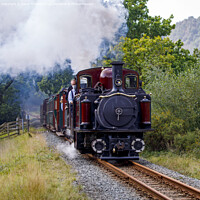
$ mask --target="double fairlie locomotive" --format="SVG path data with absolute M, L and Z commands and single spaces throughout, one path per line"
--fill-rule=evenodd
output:
M 92 68 L 78 72 L 76 76 L 76 80 L 77 92 L 73 99 L 73 104 L 69 104 L 67 100 L 67 94 L 66 90 L 62 90 L 57 94 L 48 99 L 45 99 L 43 104 L 41 107 L 41 120 L 44 126 L 53 131 L 65 136 L 69 140 L 74 142 L 74 146 L 82 153 L 92 153 L 102 159 L 139 159 L 139 153 L 143 151 L 145 147 L 143 136 L 144 132 L 151 131 L 151 100 L 150 95 L 146 94 L 142 88 L 139 79 L 139 75 L 136 71 L 122 68 L 124 63 L 116 61 L 112 63 L 112 68 Z

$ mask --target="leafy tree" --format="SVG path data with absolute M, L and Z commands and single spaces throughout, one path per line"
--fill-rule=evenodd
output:
M 52 72 L 50 72 L 45 76 L 43 76 L 42 80 L 39 82 L 38 83 L 39 89 L 43 92 L 49 96 L 56 93 L 63 87 L 69 86 L 68 85 L 73 76 L 73 70 L 71 69 L 70 62 L 68 61 L 66 61 L 65 65 L 62 69 L 61 65 L 57 64 L 54 67 Z
M 163 19 L 159 16 L 157 16 L 153 17 L 149 16 L 149 11 L 146 4 L 147 4 L 148 0 L 124 0 L 124 4 L 125 8 L 127 8 L 129 13 L 127 17 L 127 24 L 129 31 L 128 29 L 127 37 L 132 38 L 130 39 L 136 38 L 140 38 L 145 34 L 153 38 L 156 36 L 166 36 L 170 34 L 171 30 L 175 28 L 175 25 L 171 25 L 172 19 L 173 19 L 173 15 L 172 15 L 167 19 Z
M 126 67 L 138 71 L 142 80 L 146 83 L 153 80 L 159 73 L 164 72 L 172 74 L 174 73 L 177 74 L 187 69 L 192 67 L 199 62 L 199 51 L 195 50 L 194 54 L 190 55 L 189 51 L 182 48 L 183 44 L 180 40 L 174 43 L 167 37 L 162 39 L 160 36 L 153 38 L 149 38 L 151 37 L 145 35 L 139 39 L 121 38 L 121 42 L 120 42 L 111 50 L 110 55 L 115 54 L 115 60 L 122 60 L 126 63 Z M 104 62 L 103 60 L 104 65 L 108 65 L 112 60 L 105 58 Z
M 12 83 L 13 83 L 14 80 L 8 75 L 4 75 L 6 74 L 0 76 L 0 115 L 0 124 L 11 121 L 15 120 L 18 115 L 19 115 L 20 111 L 20 107 L 18 99 L 18 91 L 14 88 Z
M 4 103 L 3 102 L 3 97 L 6 92 L 9 88 L 13 82 L 15 80 L 11 79 L 12 78 L 8 75 L 1 75 L 0 80 L 0 104 Z
M 181 71 L 185 71 L 189 66 L 192 67 L 197 64 L 200 60 L 200 53 L 198 49 L 194 49 L 194 51 L 192 55 L 189 50 L 183 48 L 184 44 L 181 40 L 178 40 L 178 41 L 174 43 L 175 42 L 170 41 L 172 51 L 171 53 L 174 57 L 175 58 L 173 62 L 172 63 L 172 67 L 175 71 L 176 74 Z

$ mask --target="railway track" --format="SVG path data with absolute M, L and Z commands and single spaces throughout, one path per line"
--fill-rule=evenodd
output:
M 124 162 L 123 164 L 118 163 L 116 164 L 112 164 L 106 161 L 101 160 L 91 155 L 88 155 L 89 158 L 94 160 L 102 165 L 107 169 L 121 178 L 125 181 L 129 183 L 134 185 L 134 186 L 150 196 L 154 199 L 171 200 L 183 200 L 200 199 L 200 190 L 194 188 L 174 179 L 162 174 L 155 171 L 132 161 L 128 161 L 125 166 Z

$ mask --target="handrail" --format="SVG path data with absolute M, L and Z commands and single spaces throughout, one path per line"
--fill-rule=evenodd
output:
M 129 95 L 124 93 L 116 92 L 118 93 L 114 93 L 109 95 L 102 96 L 102 95 L 98 97 L 101 98 L 108 98 L 116 95 L 120 95 L 132 98 L 135 98 L 137 96 L 135 95 Z

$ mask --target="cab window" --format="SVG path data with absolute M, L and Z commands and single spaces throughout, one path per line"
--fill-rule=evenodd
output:
M 92 86 L 92 77 L 88 75 L 83 75 L 81 76 L 80 77 L 80 88 L 82 89 L 87 88 L 91 88 Z
M 137 88 L 137 76 L 132 74 L 133 75 L 126 75 L 125 78 L 125 87 L 126 89 L 130 89 Z

